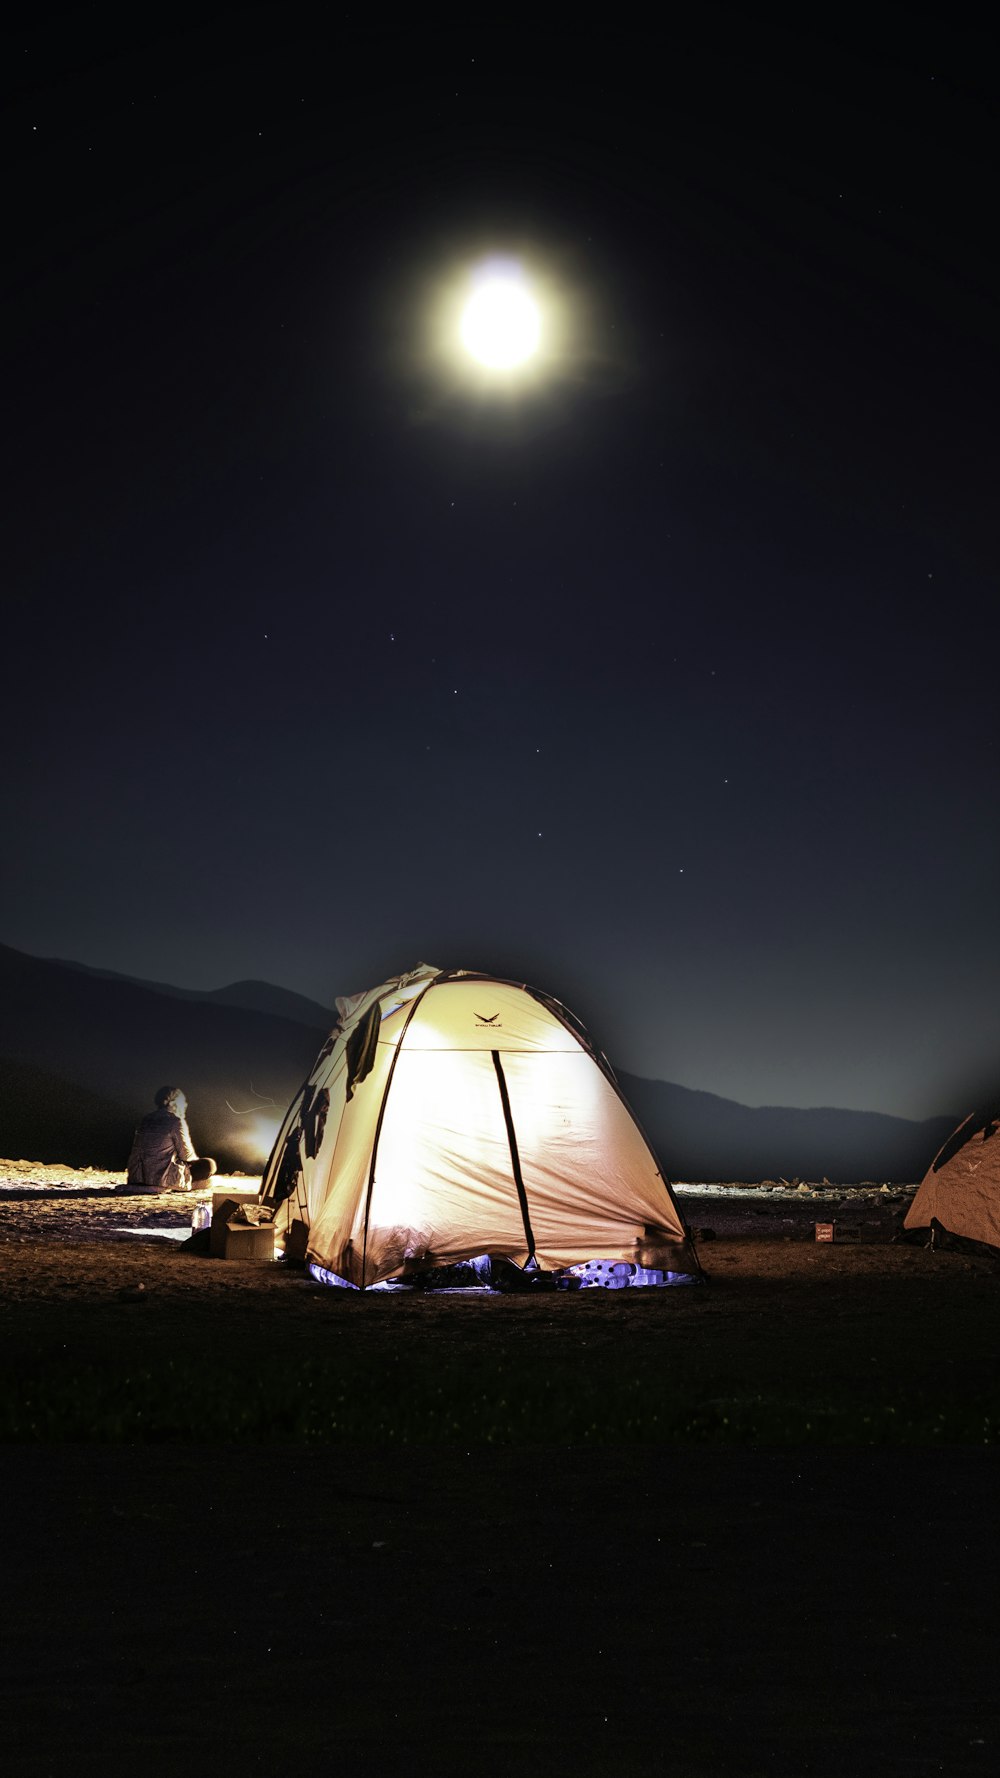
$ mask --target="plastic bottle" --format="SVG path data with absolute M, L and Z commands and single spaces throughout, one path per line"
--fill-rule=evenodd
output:
M 192 1211 L 191 1226 L 193 1231 L 203 1230 L 209 1227 L 211 1223 L 211 1207 L 206 1203 L 196 1203 Z

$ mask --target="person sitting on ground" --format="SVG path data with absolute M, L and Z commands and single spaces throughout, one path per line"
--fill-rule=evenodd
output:
M 197 1159 L 186 1121 L 187 1100 L 181 1088 L 168 1086 L 159 1089 L 154 1097 L 155 1110 L 145 1115 L 136 1129 L 127 1165 L 127 1190 L 132 1192 L 190 1191 L 189 1163 Z

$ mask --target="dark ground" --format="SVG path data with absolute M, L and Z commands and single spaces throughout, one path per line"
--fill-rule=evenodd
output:
M 5 1770 L 31 1778 L 67 1772 L 212 1773 L 682 1773 L 685 1778 L 977 1774 L 995 1770 L 999 1742 L 996 1517 L 1000 1281 L 989 1260 L 887 1244 L 888 1205 L 861 1246 L 816 1246 L 782 1225 L 808 1208 L 761 1218 L 748 1194 L 688 1213 L 697 1225 L 743 1216 L 743 1226 L 701 1246 L 712 1280 L 698 1289 L 537 1297 L 357 1297 L 306 1284 L 300 1273 L 206 1260 L 145 1238 L 72 1238 L 37 1205 L 0 1208 L 0 1360 L 6 1524 L 2 1667 Z
M 3 1667 L 6 1771 L 36 1778 L 71 1770 L 150 1774 L 272 1772 L 685 1774 L 687 1778 L 769 1778 L 769 1774 L 984 1774 L 994 1770 L 998 1740 L 995 1524 L 998 1474 L 993 1451 L 482 1448 L 80 1447 L 7 1450 L 7 1500 L 16 1502 L 4 1592 L 8 1647 Z

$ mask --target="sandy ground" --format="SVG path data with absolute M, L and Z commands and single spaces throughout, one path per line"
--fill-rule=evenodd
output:
M 700 1289 L 526 1297 L 365 1297 L 321 1289 L 293 1271 L 198 1258 L 164 1233 L 185 1229 L 191 1202 L 105 1196 L 115 1179 L 0 1168 L 0 1346 L 5 1390 L 37 1385 L 65 1402 L 172 1369 L 191 1393 L 209 1370 L 239 1391 L 248 1377 L 322 1362 L 317 1377 L 386 1395 L 386 1433 L 364 1443 L 323 1415 L 302 1437 L 192 1439 L 128 1423 L 96 1445 L 82 1424 L 61 1444 L 25 1436 L 1 1449 L 8 1515 L 0 1687 L 7 1771 L 30 1778 L 67 1772 L 465 1774 L 681 1773 L 685 1778 L 977 1774 L 995 1770 L 998 1748 L 996 1357 L 1000 1326 L 1000 1278 L 989 1260 L 889 1243 L 903 1200 L 838 1193 L 841 1219 L 863 1229 L 859 1245 L 816 1245 L 812 1225 L 839 1206 L 804 1194 L 709 1191 L 684 1199 L 711 1279 Z M 471 1422 L 414 1432 L 391 1388 L 396 1379 L 461 1378 L 483 1395 Z M 545 1437 L 551 1381 L 586 1409 L 580 1438 Z M 520 1432 L 490 1414 L 498 1378 L 534 1405 Z M 733 1412 L 754 1400 L 789 1407 L 769 1440 Z M 635 1434 L 619 1438 L 614 1408 L 634 1392 Z M 661 1399 L 676 1417 L 659 1432 L 648 1408 Z

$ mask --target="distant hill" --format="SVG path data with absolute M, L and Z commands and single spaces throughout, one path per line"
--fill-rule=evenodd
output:
M 161 1084 L 180 1084 L 188 1095 L 194 1144 L 225 1167 L 249 1167 L 262 1158 L 247 1153 L 246 1136 L 254 1107 L 277 1120 L 310 1069 L 335 1015 L 311 1000 L 265 983 L 243 982 L 215 991 L 180 990 L 74 964 L 36 958 L 0 945 L 0 1057 L 10 1058 L 0 1066 L 0 1156 L 124 1168 L 135 1123 Z M 842 1184 L 864 1179 L 908 1182 L 920 1179 L 959 1116 L 916 1122 L 879 1114 L 836 1109 L 755 1108 L 672 1084 L 622 1075 L 620 1084 L 672 1179 L 826 1178 Z
M 278 1118 L 310 1069 L 331 1022 L 326 1014 L 321 1026 L 246 1007 L 218 1003 L 213 997 L 179 996 L 121 978 L 39 959 L 0 945 L 0 1056 L 36 1072 L 22 1082 L 22 1097 L 8 1111 L 9 1123 L 0 1122 L 0 1155 L 15 1145 L 21 1158 L 58 1161 L 71 1158 L 58 1147 L 67 1134 L 59 1095 L 71 1089 L 89 1096 L 89 1112 L 76 1100 L 95 1147 L 88 1160 L 95 1165 L 124 1167 L 135 1123 L 162 1084 L 180 1084 L 189 1096 L 191 1130 L 196 1146 L 228 1167 L 245 1167 L 255 1160 L 245 1146 L 250 1121 L 233 1113 L 254 1108 Z M 51 1098 L 43 1089 L 39 1075 L 52 1077 Z
M 294 1020 L 327 1032 L 334 1023 L 335 1013 L 307 997 L 290 990 L 265 982 L 252 980 L 242 981 L 214 990 L 185 989 L 61 959 L 45 959 L 58 965 L 102 980 L 123 982 L 177 999 L 232 1006 Z
M 830 1108 L 749 1107 L 717 1096 L 667 1083 L 620 1075 L 619 1084 L 653 1144 L 669 1177 L 675 1180 L 829 1179 L 834 1184 L 864 1180 L 918 1182 L 959 1119 L 945 1115 L 918 1122 L 882 1114 Z

